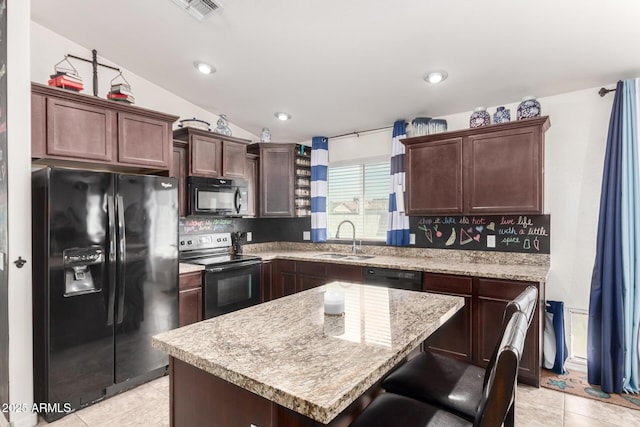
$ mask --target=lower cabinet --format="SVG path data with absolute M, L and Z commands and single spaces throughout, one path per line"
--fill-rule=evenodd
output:
M 180 327 L 194 323 L 203 320 L 202 309 L 202 272 L 183 273 L 179 277 L 179 325 Z
M 261 302 L 269 301 L 272 299 L 271 295 L 272 273 L 272 267 L 273 263 L 270 261 L 263 261 L 261 264 Z
M 328 263 L 324 262 L 315 262 L 284 260 L 277 260 L 273 262 L 273 273 L 271 277 L 271 299 L 277 298 L 320 286 L 333 281 L 339 280 L 359 283 L 363 283 L 363 267 L 349 265 Z
M 465 306 L 460 310 L 425 341 L 425 349 L 442 353 L 471 363 L 473 359 L 472 338 L 473 309 L 472 298 L 473 279 L 469 277 L 440 274 L 423 273 L 423 290 L 431 292 L 465 297 Z
M 540 382 L 542 318 L 541 314 L 544 302 L 544 287 L 537 283 L 430 273 L 423 273 L 423 290 L 432 292 L 465 297 L 465 307 L 461 310 L 436 332 L 425 341 L 424 345 L 426 349 L 471 362 L 479 366 L 486 366 L 500 337 L 504 310 L 508 302 L 516 297 L 529 285 L 537 286 L 539 294 L 538 305 L 528 331 L 520 366 L 519 381 L 539 388 Z

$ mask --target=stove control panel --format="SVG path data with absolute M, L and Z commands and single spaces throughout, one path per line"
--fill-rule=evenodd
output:
M 209 233 L 211 234 L 187 235 L 179 236 L 179 251 L 191 250 L 210 249 L 231 247 L 232 244 L 231 233 Z

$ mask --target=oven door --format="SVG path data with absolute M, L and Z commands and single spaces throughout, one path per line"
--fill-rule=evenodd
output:
M 207 269 L 204 274 L 203 293 L 203 311 L 205 319 L 224 314 L 260 303 L 260 260 L 249 260 Z

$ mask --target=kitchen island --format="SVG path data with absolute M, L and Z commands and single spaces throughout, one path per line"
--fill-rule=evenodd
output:
M 158 335 L 153 338 L 153 346 L 168 353 L 170 357 L 171 426 L 194 425 L 279 427 L 290 426 L 347 426 L 354 415 L 360 412 L 378 390 L 379 380 L 464 305 L 464 298 L 339 282 L 332 283 Z M 337 291 L 344 294 L 344 316 L 324 315 L 324 299 L 326 291 Z

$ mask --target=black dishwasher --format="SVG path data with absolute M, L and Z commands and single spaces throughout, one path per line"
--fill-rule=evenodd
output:
M 367 285 L 371 285 L 382 286 L 392 288 L 419 291 L 422 291 L 422 272 L 418 271 L 403 270 L 382 268 L 366 267 L 364 269 L 364 283 Z

